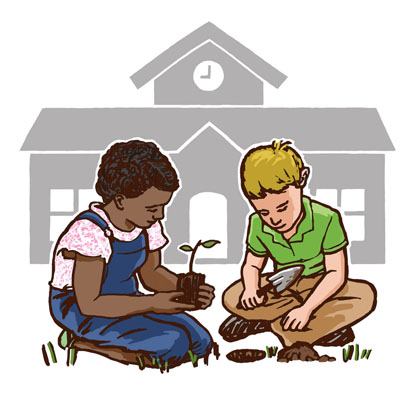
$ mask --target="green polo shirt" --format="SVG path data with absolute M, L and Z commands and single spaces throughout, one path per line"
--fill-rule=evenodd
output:
M 326 205 L 312 200 L 304 196 L 303 199 L 303 207 L 305 211 L 305 215 L 299 224 L 296 234 L 291 237 L 288 241 L 279 233 L 274 230 L 263 222 L 257 213 L 250 215 L 247 243 L 247 247 L 254 255 L 261 256 L 268 256 L 274 260 L 276 270 L 289 266 L 300 264 L 304 265 L 305 269 L 302 275 L 305 276 L 324 272 L 325 268 L 324 263 L 324 256 L 338 251 L 348 245 L 347 236 L 339 212 Z

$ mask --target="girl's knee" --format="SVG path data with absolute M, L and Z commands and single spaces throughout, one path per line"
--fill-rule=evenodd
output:
M 190 344 L 189 339 L 186 333 L 183 329 L 177 327 L 173 327 L 173 329 L 167 331 L 167 335 L 163 337 L 163 339 L 158 342 L 159 348 L 157 351 L 157 357 L 161 357 L 163 360 L 178 361 L 182 360 L 187 353 L 190 348 Z
M 198 356 L 202 356 L 212 349 L 212 343 L 213 341 L 211 335 L 203 328 L 201 327 L 197 329 L 196 336 L 192 336 L 192 346 L 191 348 L 193 353 L 197 354 Z

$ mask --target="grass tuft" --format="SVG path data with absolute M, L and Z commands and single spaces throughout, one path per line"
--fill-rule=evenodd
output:
M 266 346 L 266 348 L 267 358 L 271 358 L 276 356 L 278 349 L 278 347 L 274 346 L 270 347 Z
M 360 349 L 359 344 L 354 345 L 348 345 L 346 350 L 346 348 L 342 348 L 343 356 L 343 361 L 346 362 L 351 361 L 354 355 L 354 361 L 358 361 L 362 359 L 368 359 L 372 350 L 362 349 L 360 354 Z

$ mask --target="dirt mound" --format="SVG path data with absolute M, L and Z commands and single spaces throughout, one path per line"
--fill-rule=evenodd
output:
M 283 349 L 279 351 L 277 358 L 278 362 L 287 362 L 298 360 L 304 361 L 308 361 L 331 362 L 337 360 L 333 357 L 329 357 L 328 355 L 324 355 L 320 357 L 318 353 L 314 350 L 310 344 L 302 342 L 298 342 L 290 346 Z
M 236 349 L 238 350 L 234 350 L 227 354 L 227 358 L 232 361 L 234 362 L 241 363 L 252 362 L 263 359 L 267 356 L 266 355 L 265 351 L 254 349 Z

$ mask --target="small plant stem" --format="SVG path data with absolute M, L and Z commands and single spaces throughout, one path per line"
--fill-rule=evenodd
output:
M 270 349 L 267 345 L 266 347 L 267 357 L 270 358 L 271 358 L 270 351 Z
M 202 241 L 203 240 L 199 240 L 195 246 L 191 254 L 189 265 L 189 272 L 192 273 L 193 273 L 193 265 L 195 257 L 195 254 L 200 245 L 201 245 Z
M 361 354 L 361 358 L 359 359 L 363 359 L 365 357 L 367 350 L 365 349 L 364 348 Z
M 278 347 L 274 346 L 273 349 L 273 356 L 275 357 L 277 353 L 278 349 Z
M 368 360 L 372 350 L 371 349 L 367 351 L 366 358 Z

